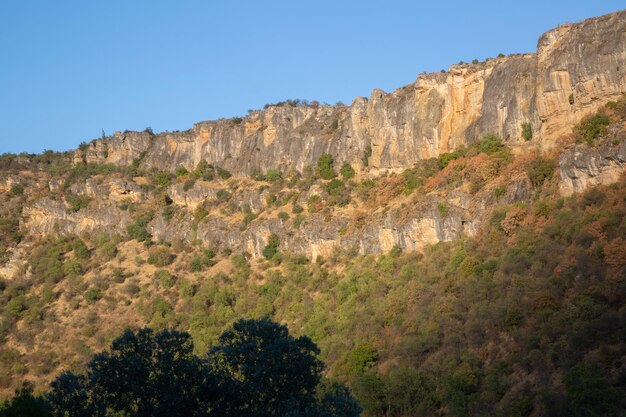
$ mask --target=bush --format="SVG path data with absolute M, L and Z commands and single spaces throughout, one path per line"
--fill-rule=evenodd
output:
M 610 123 L 610 119 L 606 114 L 599 112 L 600 113 L 583 118 L 580 123 L 573 128 L 577 143 L 585 142 L 590 146 L 593 144 L 594 140 L 604 132 Z
M 321 198 L 319 195 L 315 194 L 308 198 L 307 204 L 309 213 L 315 213 L 321 210 L 322 203 Z
M 130 224 L 127 228 L 127 231 L 130 238 L 138 241 L 139 242 L 147 241 L 151 239 L 151 235 L 146 228 L 152 217 L 151 213 L 146 213 L 136 218 L 134 223 Z
M 444 202 L 440 202 L 437 206 L 438 211 L 441 217 L 444 218 L 447 216 L 448 210 L 447 204 Z
M 254 213 L 250 213 L 245 216 L 244 217 L 243 221 L 244 225 L 244 227 L 247 227 L 249 223 L 256 219 L 258 216 L 259 215 Z
M 197 165 L 192 175 L 197 178 L 201 178 L 204 180 L 209 181 L 213 180 L 215 176 L 214 171 L 215 173 L 214 167 L 205 160 L 201 160 Z
M 147 262 L 158 267 L 163 267 L 171 264 L 175 260 L 175 255 L 170 252 L 169 248 L 161 246 L 162 247 L 154 247 L 150 249 L 148 257 Z
M 280 211 L 277 216 L 281 221 L 285 221 L 289 219 L 289 214 L 287 212 L 283 211 Z
M 69 210 L 73 212 L 77 212 L 83 208 L 88 206 L 91 199 L 87 196 L 81 195 L 71 195 L 67 197 L 67 201 L 69 205 Z
M 166 270 L 160 270 L 155 273 L 154 278 L 159 284 L 161 286 L 165 288 L 169 288 L 173 287 L 176 282 L 176 278 L 172 275 Z
M 459 158 L 460 156 L 458 152 L 446 152 L 448 153 L 444 153 L 440 154 L 438 159 L 441 165 L 441 166 L 445 168 L 450 162 Z
M 501 150 L 504 146 L 499 138 L 494 134 L 490 133 L 481 137 L 481 139 L 476 143 L 472 145 L 478 152 L 483 153 L 490 155 L 495 153 Z
M 328 200 L 328 205 L 335 205 L 344 206 L 350 202 L 350 194 L 343 181 L 338 179 L 334 179 L 325 185 L 325 188 L 329 195 Z
M 22 185 L 18 183 L 11 186 L 10 193 L 10 194 L 14 196 L 18 196 L 23 195 L 24 191 L 24 187 Z
M 223 203 L 229 200 L 230 200 L 231 196 L 232 196 L 230 192 L 224 189 L 220 189 L 216 194 L 216 198 L 219 203 Z
M 369 166 L 369 158 L 371 157 L 372 153 L 372 149 L 371 145 L 369 145 L 365 148 L 362 159 L 363 164 L 365 167 Z
M 186 168 L 182 167 L 178 167 L 175 172 L 176 178 L 181 177 L 187 174 L 188 174 L 188 170 Z
M 206 217 L 209 213 L 207 209 L 203 206 L 198 206 L 194 212 L 194 218 L 196 222 L 199 222 Z
M 320 156 L 317 166 L 318 168 L 318 173 L 321 178 L 327 180 L 333 179 L 336 176 L 333 166 L 334 161 L 331 155 L 327 153 L 325 153 Z
M 522 137 L 527 141 L 531 140 L 533 136 L 532 127 L 530 123 L 526 122 L 524 123 L 522 123 Z
M 191 178 L 188 178 L 183 184 L 183 191 L 188 191 L 194 187 L 196 180 L 195 176 Z
M 269 169 L 266 173 L 265 175 L 265 179 L 269 182 L 274 183 L 279 182 L 282 178 L 281 172 L 277 169 Z
M 80 259 L 87 259 L 91 256 L 89 250 L 83 241 L 79 239 L 76 239 L 72 241 L 72 249 L 74 253 L 75 256 Z
M 355 176 L 355 172 L 351 165 L 349 163 L 345 162 L 342 166 L 340 170 L 340 173 L 344 180 L 348 180 L 354 177 Z
M 225 180 L 226 179 L 230 178 L 232 175 L 230 172 L 222 168 L 218 167 L 216 168 L 217 174 L 220 178 Z
M 154 177 L 154 181 L 156 185 L 162 188 L 162 187 L 166 187 L 170 182 L 170 174 L 166 172 L 162 171 L 158 171 L 155 175 Z
M 84 297 L 87 301 L 92 303 L 97 301 L 101 299 L 102 297 L 102 292 L 100 288 L 94 287 L 89 288 L 84 294 Z
M 554 171 L 556 167 L 556 162 L 551 159 L 546 159 L 542 157 L 537 157 L 527 163 L 525 167 L 525 170 L 533 186 L 538 187 L 542 185 L 545 180 L 549 180 L 553 177 Z
M 268 239 L 268 243 L 267 244 L 263 249 L 262 253 L 265 258 L 269 260 L 273 258 L 279 253 L 278 248 L 280 244 L 280 241 L 277 235 L 273 234 L 272 233 Z

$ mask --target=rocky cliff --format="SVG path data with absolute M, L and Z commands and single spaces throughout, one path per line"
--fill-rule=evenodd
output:
M 363 154 L 370 149 L 369 172 L 375 174 L 381 170 L 402 170 L 419 161 L 473 142 L 487 132 L 496 133 L 511 147 L 548 149 L 555 146 L 557 138 L 570 133 L 572 125 L 607 101 L 620 96 L 626 89 L 626 10 L 572 24 L 565 24 L 540 36 L 536 53 L 496 58 L 481 63 L 452 65 L 446 73 L 420 74 L 415 82 L 388 94 L 380 90 L 373 91 L 370 98 L 358 98 L 349 106 L 271 106 L 242 118 L 197 123 L 188 131 L 153 135 L 147 132 L 127 132 L 90 143 L 88 147 L 76 152 L 76 159 L 88 162 L 126 165 L 144 153 L 143 166 L 171 170 L 181 166 L 191 169 L 203 159 L 241 176 L 276 168 L 286 172 L 293 168 L 301 172 L 308 166 L 314 166 L 321 153 L 328 152 L 340 163 L 347 161 L 360 172 L 364 169 Z M 522 139 L 522 123 L 529 123 L 533 133 L 532 141 Z
M 538 196 L 559 193 L 566 196 L 596 185 L 616 182 L 626 167 L 626 113 L 613 115 L 611 125 L 593 145 L 574 143 L 573 126 L 614 98 L 625 104 L 622 94 L 626 91 L 626 11 L 557 27 L 540 37 L 537 53 L 495 58 L 482 63 L 453 65 L 447 73 L 421 74 L 414 83 L 388 94 L 376 89 L 369 99 L 359 97 L 349 106 L 275 104 L 240 118 L 197 123 L 190 131 L 154 134 L 150 131 L 118 133 L 82 146 L 73 154 L 74 171 L 58 176 L 26 171 L 0 179 L 0 190 L 9 195 L 16 184 L 26 186 L 27 201 L 20 210 L 21 224 L 31 237 L 52 234 L 92 236 L 98 232 L 126 235 L 129 225 L 146 215 L 145 227 L 155 241 L 195 243 L 260 256 L 271 235 L 279 236 L 281 250 L 305 254 L 311 258 L 332 256 L 339 248 L 361 254 L 387 251 L 396 246 L 412 250 L 474 233 L 490 218 L 494 207 L 529 203 Z M 356 179 L 334 182 L 321 180 L 313 174 L 322 153 L 332 154 L 336 173 L 345 162 L 356 171 Z M 203 161 L 231 172 L 235 178 L 226 179 L 189 173 L 174 178 L 172 173 L 181 166 L 192 172 Z M 506 147 L 497 151 L 475 147 L 486 133 L 494 133 Z M 89 167 L 111 164 L 117 167 L 110 175 L 79 176 Z M 471 151 L 456 162 L 432 159 L 464 146 Z M 259 175 L 270 169 L 283 173 L 280 182 L 267 181 Z M 171 172 L 164 183 L 155 180 L 154 170 Z M 501 220 L 512 226 L 516 220 L 513 214 Z

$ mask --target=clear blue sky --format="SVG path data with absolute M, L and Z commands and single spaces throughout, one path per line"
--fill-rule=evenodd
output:
M 376 87 L 389 91 L 413 81 L 420 72 L 439 71 L 460 60 L 484 59 L 502 53 L 533 52 L 540 33 L 565 22 L 577 21 L 624 8 L 624 1 L 545 1 L 365 1 L 207 1 L 114 0 L 100 1 L 0 0 L 0 152 L 40 152 L 44 149 L 67 150 L 101 135 L 102 128 L 108 134 L 124 129 L 185 130 L 197 121 L 245 115 L 248 110 L 287 98 L 306 98 L 333 103 L 339 100 L 349 103 L 357 96 L 368 95 Z

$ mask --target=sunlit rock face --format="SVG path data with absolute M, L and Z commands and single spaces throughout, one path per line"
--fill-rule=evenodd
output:
M 347 161 L 360 171 L 364 168 L 363 154 L 372 147 L 368 163 L 370 170 L 401 170 L 421 159 L 432 157 L 472 142 L 487 132 L 495 133 L 513 147 L 555 147 L 555 138 L 571 132 L 572 125 L 607 101 L 617 97 L 626 90 L 626 10 L 577 23 L 563 25 L 540 36 L 536 53 L 490 59 L 483 63 L 454 65 L 445 73 L 423 74 L 413 83 L 388 94 L 376 89 L 369 99 L 358 98 L 349 106 L 310 106 L 306 107 L 272 106 L 242 118 L 197 123 L 188 131 L 153 135 L 148 132 L 126 132 L 92 142 L 87 149 L 77 151 L 76 160 L 126 165 L 141 157 L 142 166 L 170 170 L 180 166 L 192 168 L 202 159 L 239 175 L 244 175 L 273 168 L 302 171 L 316 162 L 322 153 L 328 152 L 340 163 Z M 522 123 L 531 123 L 534 139 L 526 142 L 522 137 Z
M 359 97 L 348 106 L 313 105 L 305 106 L 275 105 L 251 113 L 245 117 L 197 123 L 188 131 L 154 134 L 149 130 L 141 132 L 117 132 L 112 136 L 96 140 L 74 152 L 74 161 L 172 171 L 182 166 L 192 171 L 202 160 L 231 172 L 238 182 L 235 188 L 221 181 L 176 182 L 164 189 L 179 214 L 171 221 L 161 216 L 161 207 L 152 207 L 155 216 L 147 227 L 155 240 L 198 242 L 261 256 L 270 234 L 279 235 L 282 249 L 312 257 L 331 257 L 340 249 L 362 253 L 387 252 L 395 246 L 416 251 L 434 243 L 476 233 L 495 203 L 492 186 L 472 193 L 462 187 L 445 195 L 435 190 L 420 197 L 419 202 L 365 212 L 362 223 L 355 221 L 363 207 L 334 208 L 331 213 L 310 213 L 299 227 L 287 226 L 268 205 L 269 191 L 245 177 L 275 168 L 285 173 L 304 172 L 316 165 L 322 153 L 332 154 L 336 169 L 347 161 L 359 175 L 374 177 L 391 172 L 401 172 L 418 162 L 475 142 L 484 134 L 494 133 L 518 154 L 537 151 L 559 156 L 558 185 L 561 195 L 569 195 L 595 185 L 616 182 L 626 166 L 626 140 L 621 127 L 596 146 L 575 145 L 568 138 L 575 123 L 626 92 L 626 10 L 577 23 L 563 25 L 540 36 L 536 53 L 494 58 L 481 63 L 452 65 L 447 72 L 419 75 L 415 82 L 389 93 L 376 89 L 369 98 Z M 74 213 L 65 202 L 46 196 L 25 208 L 25 226 L 34 233 L 90 234 L 102 229 L 124 234 L 134 215 L 121 208 L 142 204 L 150 198 L 149 188 L 129 176 L 122 178 L 101 178 L 71 187 L 71 193 L 91 198 L 89 206 Z M 497 204 L 531 201 L 535 192 L 525 173 L 519 172 L 506 179 L 506 192 Z M 229 215 L 215 210 L 198 222 L 193 212 L 219 199 L 219 193 L 229 190 Z M 319 184 L 298 193 L 297 203 L 305 208 L 310 195 L 323 193 Z M 52 178 L 46 186 L 53 193 L 62 189 L 63 182 Z M 243 222 L 244 214 L 269 212 L 248 224 Z M 523 138 L 523 124 L 531 126 L 532 138 Z M 0 190 L 10 190 L 13 179 L 0 182 Z

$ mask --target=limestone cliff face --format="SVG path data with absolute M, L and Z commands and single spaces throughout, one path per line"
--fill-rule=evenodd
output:
M 574 24 L 565 24 L 540 36 L 536 54 L 527 54 L 491 59 L 484 63 L 453 65 L 447 73 L 421 74 L 415 82 L 388 94 L 376 89 L 369 99 L 358 98 L 348 107 L 323 106 L 311 107 L 272 106 L 262 111 L 256 111 L 244 118 L 198 123 L 188 131 L 153 135 L 146 132 L 128 132 L 92 142 L 86 150 L 76 152 L 76 160 L 127 165 L 143 154 L 142 166 L 170 170 L 180 166 L 192 168 L 203 159 L 241 176 L 272 168 L 301 170 L 315 165 L 321 153 L 328 152 L 340 163 L 349 162 L 358 170 L 363 170 L 363 154 L 370 146 L 372 151 L 368 166 L 371 171 L 403 169 L 422 159 L 432 157 L 473 141 L 486 132 L 496 133 L 511 146 L 551 148 L 559 136 L 570 133 L 572 125 L 607 101 L 626 91 L 626 10 Z M 532 142 L 522 140 L 522 123 L 530 123 L 534 134 Z
M 415 82 L 390 93 L 375 89 L 370 98 L 358 98 L 349 106 L 273 106 L 245 117 L 197 123 L 189 131 L 155 134 L 149 131 L 117 133 L 111 137 L 96 140 L 74 152 L 74 162 L 105 163 L 173 171 L 180 166 L 191 170 L 202 160 L 231 171 L 239 179 L 186 182 L 184 177 L 158 190 L 144 178 L 116 175 L 93 177 L 65 189 L 63 177 L 31 178 L 46 185 L 26 193 L 35 196 L 23 209 L 23 224 L 30 234 L 41 235 L 53 233 L 87 235 L 103 230 L 124 235 L 138 212 L 150 212 L 152 217 L 147 227 L 155 241 L 192 243 L 200 240 L 208 245 L 260 256 L 271 233 L 280 236 L 281 249 L 310 256 L 331 257 L 339 248 L 360 253 L 387 251 L 396 245 L 410 250 L 476 233 L 494 206 L 531 201 L 537 192 L 522 169 L 508 171 L 506 178 L 486 180 L 475 188 L 461 178 L 444 191 L 435 187 L 410 199 L 398 192 L 390 199 L 373 207 L 364 201 L 305 213 L 296 225 L 296 218 L 313 195 L 328 195 L 320 182 L 300 188 L 272 189 L 272 184 L 241 177 L 275 168 L 285 172 L 315 166 L 322 152 L 333 155 L 336 167 L 347 161 L 358 172 L 382 180 L 400 175 L 385 175 L 387 171 L 400 172 L 420 161 L 471 143 L 487 132 L 496 133 L 507 145 L 521 154 L 528 148 L 559 156 L 559 192 L 566 196 L 591 186 L 616 181 L 626 168 L 626 124 L 615 124 L 594 147 L 573 144 L 571 140 L 561 141 L 583 117 L 626 92 L 626 10 L 575 24 L 562 25 L 539 38 L 537 53 L 491 59 L 483 63 L 453 65 L 447 73 L 421 74 Z M 23 175 L 0 178 L 0 192 L 8 193 L 13 185 L 24 181 Z M 65 194 L 83 196 L 87 206 L 75 210 Z M 523 123 L 532 125 L 533 137 L 528 141 L 521 137 Z M 270 201 L 292 201 L 291 209 L 271 203 Z M 514 212 L 504 223 L 514 225 Z M 166 212 L 163 204 L 171 205 Z

